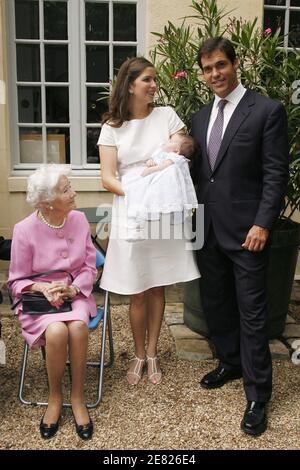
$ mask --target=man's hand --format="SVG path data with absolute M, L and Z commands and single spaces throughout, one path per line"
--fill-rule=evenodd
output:
M 242 245 L 243 248 L 249 251 L 258 252 L 263 250 L 264 248 L 269 235 L 269 230 L 256 225 L 253 225 L 247 234 L 245 242 Z

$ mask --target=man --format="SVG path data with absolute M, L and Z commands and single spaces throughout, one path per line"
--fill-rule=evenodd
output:
M 192 119 L 192 134 L 199 146 L 200 151 L 195 160 L 194 173 L 199 203 L 204 204 L 205 218 L 205 240 L 203 249 L 197 252 L 198 264 L 202 275 L 201 284 L 202 301 L 210 333 L 220 365 L 202 378 L 200 385 L 207 389 L 219 388 L 231 380 L 243 377 L 247 405 L 241 425 L 242 431 L 255 436 L 264 432 L 267 426 L 266 405 L 272 394 L 272 366 L 266 326 L 267 313 L 266 278 L 270 232 L 279 214 L 288 178 L 288 148 L 285 110 L 281 104 L 243 87 L 237 78 L 238 60 L 231 42 L 224 38 L 211 38 L 204 42 L 199 52 L 198 62 L 203 72 L 203 79 L 215 94 L 214 101 L 195 114 Z

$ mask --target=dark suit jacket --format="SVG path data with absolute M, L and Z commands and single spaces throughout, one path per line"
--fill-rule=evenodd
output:
M 192 117 L 192 128 L 191 133 L 198 145 L 200 150 L 193 163 L 193 175 L 197 190 L 198 202 L 205 204 L 205 238 L 212 221 L 217 239 L 226 250 L 239 250 L 250 228 L 255 224 L 265 228 L 271 229 L 279 214 L 288 179 L 288 147 L 286 113 L 282 104 L 278 102 L 265 97 L 251 90 L 247 90 L 235 110 L 227 126 L 213 172 L 211 171 L 208 160 L 206 136 L 213 102 L 203 108 Z

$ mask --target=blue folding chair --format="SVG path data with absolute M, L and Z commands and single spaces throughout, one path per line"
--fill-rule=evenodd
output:
M 89 320 L 89 331 L 93 331 L 97 329 L 102 321 L 102 326 L 101 341 L 99 355 L 99 360 L 95 361 L 88 361 L 87 366 L 98 368 L 96 400 L 86 404 L 88 408 L 96 408 L 100 402 L 102 397 L 104 368 L 112 365 L 114 361 L 114 355 L 112 329 L 110 311 L 109 293 L 107 291 L 103 291 L 104 295 L 104 305 L 97 308 L 97 315 Z M 25 377 L 28 358 L 29 347 L 25 340 L 24 349 L 21 367 L 19 387 L 19 391 L 18 395 L 21 402 L 26 405 L 43 406 L 48 406 L 47 402 L 29 400 L 24 398 Z M 98 250 L 96 250 L 96 265 L 97 269 L 103 267 L 105 259 L 103 254 Z M 109 360 L 105 364 L 106 335 L 108 334 L 109 346 Z M 71 407 L 71 403 L 63 403 L 63 407 Z M 42 355 L 45 360 L 45 348 L 42 346 Z M 69 366 L 69 361 L 67 363 Z

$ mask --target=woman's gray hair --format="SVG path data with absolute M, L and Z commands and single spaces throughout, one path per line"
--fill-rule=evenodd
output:
M 29 204 L 38 209 L 41 203 L 48 202 L 52 201 L 56 196 L 55 189 L 61 176 L 67 176 L 71 170 L 69 166 L 60 164 L 43 164 L 31 175 L 28 177 L 27 184 L 27 197 L 26 199 Z

